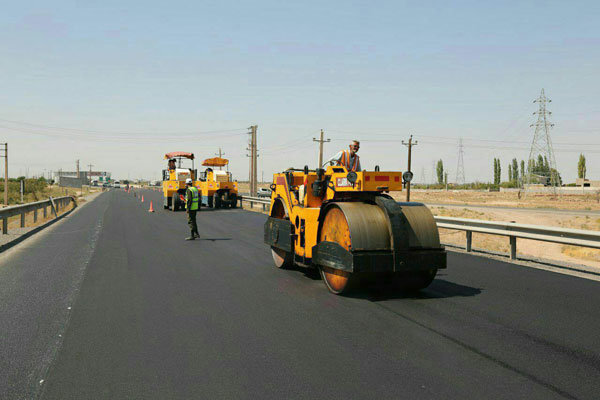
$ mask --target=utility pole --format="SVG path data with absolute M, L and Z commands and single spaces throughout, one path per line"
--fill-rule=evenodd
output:
M 90 163 L 91 164 L 88 164 L 89 170 L 88 183 L 90 189 L 91 186 L 91 181 L 92 169 L 93 165 Z
M 5 158 L 5 168 L 4 189 L 4 202 L 5 206 L 8 206 L 8 143 L 4 143 L 4 147 L 3 152 L 5 153 L 1 156 Z
M 412 135 L 410 135 L 408 142 L 402 141 L 402 144 L 408 147 L 408 167 L 407 171 L 411 172 L 411 161 L 412 147 L 417 145 L 419 143 L 416 141 L 413 142 Z M 410 181 L 406 183 L 406 201 L 409 202 L 410 200 Z
M 76 171 L 77 177 L 79 180 L 80 176 L 80 161 L 78 158 L 76 161 Z
M 219 150 L 218 154 L 216 153 L 214 154 L 219 156 L 219 158 L 222 158 L 223 155 L 225 155 L 225 152 L 224 154 L 219 146 Z M 219 167 L 220 171 L 222 168 L 220 165 Z
M 250 151 L 250 167 L 249 176 L 250 196 L 256 196 L 258 187 L 257 182 L 257 159 L 258 155 L 257 148 L 257 125 L 252 125 L 254 126 L 249 127 L 250 132 L 248 133 L 250 136 L 249 148 L 246 149 Z
M 318 168 L 322 168 L 323 164 L 323 144 L 331 141 L 331 139 L 324 140 L 324 133 L 323 129 L 321 129 L 320 134 L 320 139 L 318 140 L 315 138 L 313 138 L 313 141 L 319 143 L 319 153 Z

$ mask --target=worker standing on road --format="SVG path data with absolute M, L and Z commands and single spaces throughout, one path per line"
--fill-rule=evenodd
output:
M 359 156 L 356 154 L 360 147 L 360 142 L 357 140 L 353 140 L 349 146 L 349 150 L 345 150 L 338 152 L 335 156 L 324 162 L 324 166 L 329 163 L 334 162 L 341 166 L 345 166 L 348 171 L 354 171 L 356 172 L 361 171 L 361 168 Z
M 199 237 L 196 219 L 196 214 L 199 208 L 199 192 L 197 188 L 193 186 L 193 181 L 189 177 L 186 181 L 187 190 L 186 191 L 186 210 L 188 214 L 188 224 L 191 230 L 191 236 L 185 239 L 188 240 L 194 240 Z

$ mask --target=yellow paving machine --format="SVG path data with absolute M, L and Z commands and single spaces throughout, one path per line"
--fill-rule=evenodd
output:
M 185 209 L 185 205 L 186 179 L 191 178 L 197 188 L 199 184 L 196 180 L 197 172 L 194 168 L 194 154 L 192 153 L 178 151 L 165 154 L 164 158 L 168 160 L 168 168 L 163 170 L 163 180 L 162 184 L 163 190 L 163 205 L 165 209 L 169 209 L 173 211 L 177 211 L 181 209 Z M 181 164 L 188 163 L 191 161 L 191 168 L 186 168 Z
M 219 157 L 215 157 L 204 160 L 202 165 L 208 167 L 205 171 L 201 172 L 199 176 L 198 188 L 200 193 L 200 198 L 202 205 L 214 208 L 236 208 L 238 199 L 238 182 L 232 180 L 231 172 L 213 168 L 217 167 L 221 168 L 228 165 L 229 160 Z
M 318 269 L 328 290 L 336 294 L 345 293 L 364 282 L 375 281 L 390 283 L 403 290 L 414 291 L 427 287 L 435 277 L 438 269 L 446 268 L 446 252 L 440 244 L 438 228 L 429 209 L 421 203 L 395 201 L 388 193 L 402 190 L 403 182 L 410 181 L 413 173 L 390 172 L 376 171 L 348 172 L 344 166 L 329 166 L 326 170 L 291 169 L 273 175 L 270 215 L 264 227 L 264 241 L 271 247 L 274 264 L 279 268 L 298 266 Z

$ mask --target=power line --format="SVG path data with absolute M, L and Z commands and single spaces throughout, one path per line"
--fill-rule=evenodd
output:
M 0 125 L 0 128 L 13 131 L 48 137 L 81 140 L 93 142 L 106 142 L 107 140 L 126 143 L 139 143 L 140 141 L 157 143 L 166 142 L 171 142 L 179 140 L 184 140 L 188 141 L 195 140 L 207 141 L 207 138 L 199 138 L 200 135 L 182 136 L 167 134 L 162 137 L 136 137 L 114 136 L 90 135 L 84 135 L 64 133 L 48 132 L 42 132 L 30 129 L 31 128 L 17 128 L 8 126 Z M 244 132 L 240 132 L 224 135 L 215 136 L 207 132 L 203 132 L 202 134 L 209 134 L 215 138 L 221 140 L 226 137 L 238 136 L 244 134 Z M 213 147 L 211 146 L 203 146 L 206 147 Z
M 121 135 L 141 135 L 148 134 L 152 135 L 175 134 L 186 135 L 207 134 L 211 134 L 223 132 L 244 131 L 246 128 L 236 128 L 220 130 L 200 131 L 154 131 L 130 132 L 99 130 L 95 130 L 76 128 L 61 127 L 38 124 L 28 122 L 11 120 L 0 118 L 0 121 L 15 124 L 47 129 L 54 129 L 66 131 L 70 131 L 84 133 L 110 134 Z

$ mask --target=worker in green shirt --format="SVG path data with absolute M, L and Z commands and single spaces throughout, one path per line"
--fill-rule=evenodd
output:
M 191 230 L 191 236 L 185 239 L 188 240 L 194 240 L 200 237 L 198 231 L 196 220 L 196 214 L 199 209 L 199 192 L 197 188 L 193 186 L 193 181 L 189 177 L 186 181 L 187 190 L 186 191 L 186 210 L 188 214 L 188 224 Z

